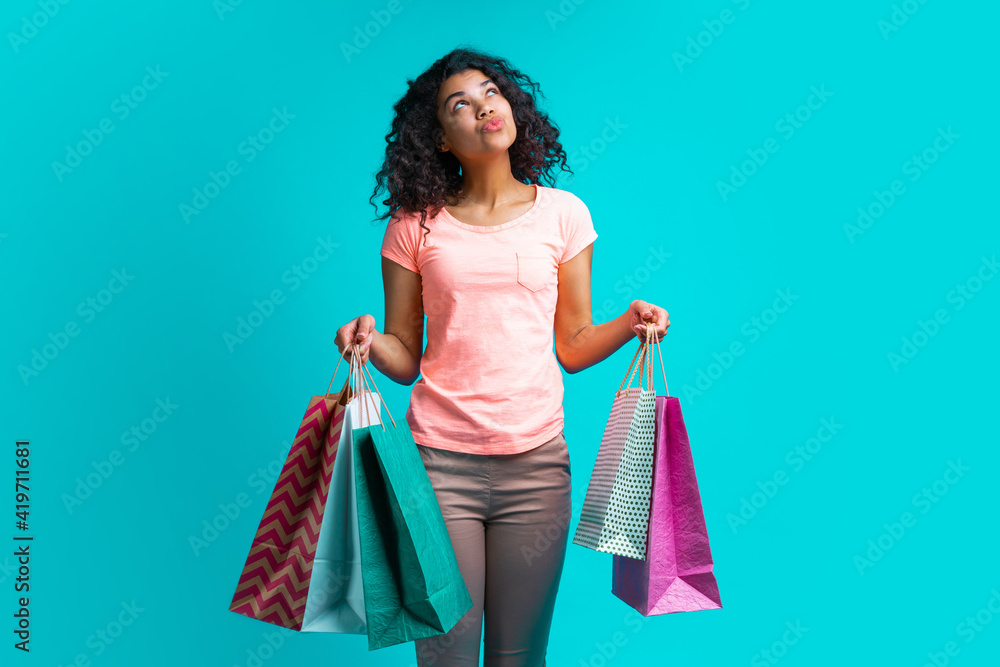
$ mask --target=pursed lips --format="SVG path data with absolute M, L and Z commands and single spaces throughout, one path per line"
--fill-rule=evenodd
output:
M 503 118 L 498 116 L 485 123 L 481 131 L 484 132 L 496 131 L 498 129 L 503 126 L 504 122 Z

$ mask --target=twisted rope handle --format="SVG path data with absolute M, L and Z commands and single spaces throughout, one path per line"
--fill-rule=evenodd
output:
M 642 380 L 646 373 L 645 370 L 646 357 L 648 350 L 648 337 L 649 329 L 647 326 L 647 342 L 641 343 L 636 352 L 630 365 L 629 370 L 626 374 L 627 386 L 624 379 L 616 394 L 616 398 L 625 386 L 626 391 L 631 388 L 631 383 L 636 371 L 639 373 L 639 387 L 642 391 Z M 637 365 L 633 371 L 633 366 L 635 363 L 637 357 L 639 361 L 638 367 Z
M 363 371 L 368 373 L 368 376 L 374 388 L 374 393 L 377 394 L 380 400 L 380 405 L 384 407 L 394 428 L 397 428 L 395 421 L 390 412 L 387 405 L 378 389 L 373 377 L 372 377 L 370 372 L 367 368 L 367 364 L 363 363 L 360 366 Z M 385 430 L 384 423 L 382 424 L 383 430 Z
M 651 348 L 653 325 L 650 323 L 647 325 L 645 347 L 647 351 L 648 360 L 647 373 L 647 390 L 655 392 L 653 385 L 653 377 L 652 372 L 653 362 Z
M 363 422 L 367 416 L 368 424 L 371 424 L 365 393 L 366 388 L 361 374 L 359 358 L 355 349 L 350 360 L 351 364 L 351 370 L 350 379 L 353 383 L 356 394 L 352 395 L 352 399 L 356 395 L 361 397 L 360 414 Z
M 349 360 L 349 376 L 347 382 L 348 391 L 351 399 L 357 396 L 362 396 L 362 411 L 363 419 L 367 418 L 370 425 L 371 423 L 367 401 L 364 397 L 365 392 L 378 394 L 381 404 L 385 405 L 381 395 L 378 391 L 373 378 L 372 383 L 375 388 L 374 393 L 365 380 L 364 374 L 367 370 L 369 378 L 371 375 L 365 365 L 360 363 L 361 352 L 359 344 L 353 343 L 346 346 L 339 359 L 327 390 L 325 394 L 329 395 L 340 364 L 349 349 L 353 349 L 353 353 Z M 386 411 L 395 428 L 396 424 L 386 404 Z
M 661 374 L 663 378 L 665 389 L 665 395 L 669 397 L 669 390 L 665 376 L 665 371 L 660 348 L 658 335 L 650 323 L 647 329 L 647 337 L 651 336 L 656 348 L 657 354 L 660 360 Z M 650 371 L 650 375 L 652 375 L 651 370 Z
M 326 393 L 328 395 L 333 384 L 335 377 L 340 364 L 350 346 L 345 346 L 344 350 L 341 354 L 332 377 Z M 353 355 L 350 362 L 353 362 Z M 347 382 L 350 383 L 350 376 Z
M 623 380 L 616 394 L 616 396 L 621 392 L 627 379 L 630 387 L 631 381 L 631 374 L 634 374 L 633 367 L 637 358 L 641 357 L 644 351 L 644 347 L 641 343 L 635 353 Z
M 380 405 L 385 407 L 386 412 L 394 428 L 397 428 L 396 423 L 389 410 L 387 405 L 379 391 L 373 378 L 367 368 L 367 364 L 360 362 L 360 348 L 356 343 L 353 347 L 358 348 L 352 358 L 353 361 L 357 357 L 357 367 L 361 384 L 364 388 L 362 395 L 366 392 L 374 394 L 378 396 L 380 400 Z M 363 399 L 363 408 L 365 417 L 369 415 L 367 408 L 367 400 Z M 371 386 L 375 388 L 372 390 L 365 379 L 365 371 L 371 380 Z M 380 419 L 380 424 L 385 432 L 385 426 Z M 372 423 L 369 417 L 369 425 Z
M 638 370 L 640 378 L 639 387 L 642 391 L 642 378 L 647 377 L 646 389 L 656 392 L 653 385 L 652 368 L 653 361 L 652 356 L 652 347 L 655 342 L 657 353 L 660 359 L 661 371 L 665 387 L 666 395 L 669 396 L 669 390 L 667 385 L 658 336 L 652 323 L 647 323 L 646 340 L 640 344 L 634 356 L 624 379 L 616 393 L 616 398 L 621 392 L 623 387 L 630 388 L 632 379 Z M 633 370 L 637 358 L 640 364 Z M 628 383 L 628 387 L 626 387 L 626 379 Z

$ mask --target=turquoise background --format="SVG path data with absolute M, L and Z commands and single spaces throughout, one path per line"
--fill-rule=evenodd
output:
M 468 4 L 404 0 L 394 15 L 386 2 L 111 3 L 15 0 L 2 6 L 3 219 L 0 223 L 0 279 L 4 283 L 0 419 L 6 474 L 0 589 L 4 664 L 92 665 L 411 665 L 412 643 L 368 654 L 365 637 L 298 635 L 227 611 L 229 601 L 275 477 L 263 471 L 281 465 L 310 395 L 324 392 L 337 358 L 335 329 L 362 313 L 383 317 L 379 248 L 384 228 L 368 202 L 394 104 L 410 79 L 460 43 L 505 56 L 542 85 L 541 105 L 558 125 L 576 177 L 556 182 L 588 204 L 597 230 L 592 285 L 595 323 L 613 319 L 636 297 L 667 308 L 673 325 L 662 349 L 671 393 L 680 397 L 692 445 L 724 609 L 642 618 L 610 593 L 611 556 L 570 545 L 550 638 L 549 665 L 927 665 L 994 665 L 1000 648 L 1000 575 L 996 524 L 998 279 L 977 282 L 1000 247 L 996 209 L 996 5 L 970 2 L 621 2 Z M 574 472 L 574 529 L 612 397 L 636 347 L 631 343 L 603 363 L 565 379 L 566 434 Z M 31 440 L 31 655 L 14 650 L 14 440 Z M 276 288 L 286 297 L 245 342 L 229 350 L 222 336 Z M 241 171 L 188 223 L 178 209 L 232 160 Z M 897 179 L 906 190 L 852 242 L 845 228 Z M 114 129 L 70 172 L 53 168 L 104 119 Z M 717 186 L 765 145 L 779 148 L 725 199 Z M 274 108 L 295 115 L 254 158 L 240 144 L 269 124 Z M 190 544 L 241 493 L 249 505 L 199 551 Z M 177 408 L 130 451 L 120 439 L 169 399 Z M 340 245 L 297 286 L 285 274 L 315 251 L 319 237 Z M 341 51 L 374 16 L 392 19 L 349 58 Z M 379 385 L 394 412 L 404 413 L 410 389 L 383 378 Z M 101 463 L 112 472 L 75 505 L 66 501 Z M 64 344 L 36 375 L 21 376 L 51 337 Z M 116 99 L 143 84 L 149 87 L 126 117 Z M 642 272 L 652 247 L 671 255 L 659 270 Z M 101 293 L 122 269 L 133 277 L 119 294 Z M 797 297 L 783 313 L 769 312 L 781 289 Z M 915 180 L 912 159 L 925 151 L 935 162 Z M 935 155 L 935 137 L 949 129 L 959 137 Z M 832 438 L 821 429 L 824 418 L 842 425 Z M 621 127 L 610 142 L 600 138 L 611 120 Z M 85 300 L 113 295 L 98 313 Z M 920 345 L 899 365 L 906 338 Z M 794 133 L 780 119 L 799 112 Z M 812 443 L 808 462 L 793 452 Z M 955 478 L 948 462 L 968 468 Z M 820 104 L 811 87 L 831 94 Z

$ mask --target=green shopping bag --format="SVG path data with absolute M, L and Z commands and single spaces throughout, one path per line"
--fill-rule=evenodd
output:
M 370 650 L 449 632 L 472 606 L 472 599 L 461 575 L 446 526 L 432 486 L 406 420 L 395 422 L 390 415 L 386 423 L 353 429 L 353 446 L 366 620 Z M 380 406 L 385 404 L 376 388 L 379 400 Z

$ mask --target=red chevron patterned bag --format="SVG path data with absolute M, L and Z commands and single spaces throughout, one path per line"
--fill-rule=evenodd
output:
M 341 390 L 331 394 L 332 378 L 326 394 L 312 396 L 257 530 L 228 610 L 265 622 L 303 632 L 317 631 L 365 633 L 362 607 L 361 618 L 339 619 L 352 622 L 338 626 L 327 621 L 304 628 L 303 622 L 307 612 L 307 600 L 335 462 L 345 426 L 350 430 L 352 418 L 345 419 L 349 410 L 354 417 L 361 399 L 371 400 L 352 386 L 355 365 L 352 359 L 350 376 Z M 331 591 L 325 591 L 325 603 L 329 609 Z M 345 594 L 347 585 L 340 585 L 335 593 Z M 335 369 L 333 379 L 346 352 L 346 347 Z M 323 586 L 328 587 L 330 577 L 326 575 Z M 339 616 L 351 615 L 346 608 Z M 360 587 L 360 582 L 352 582 L 348 584 Z M 353 429 L 361 425 L 355 421 Z

